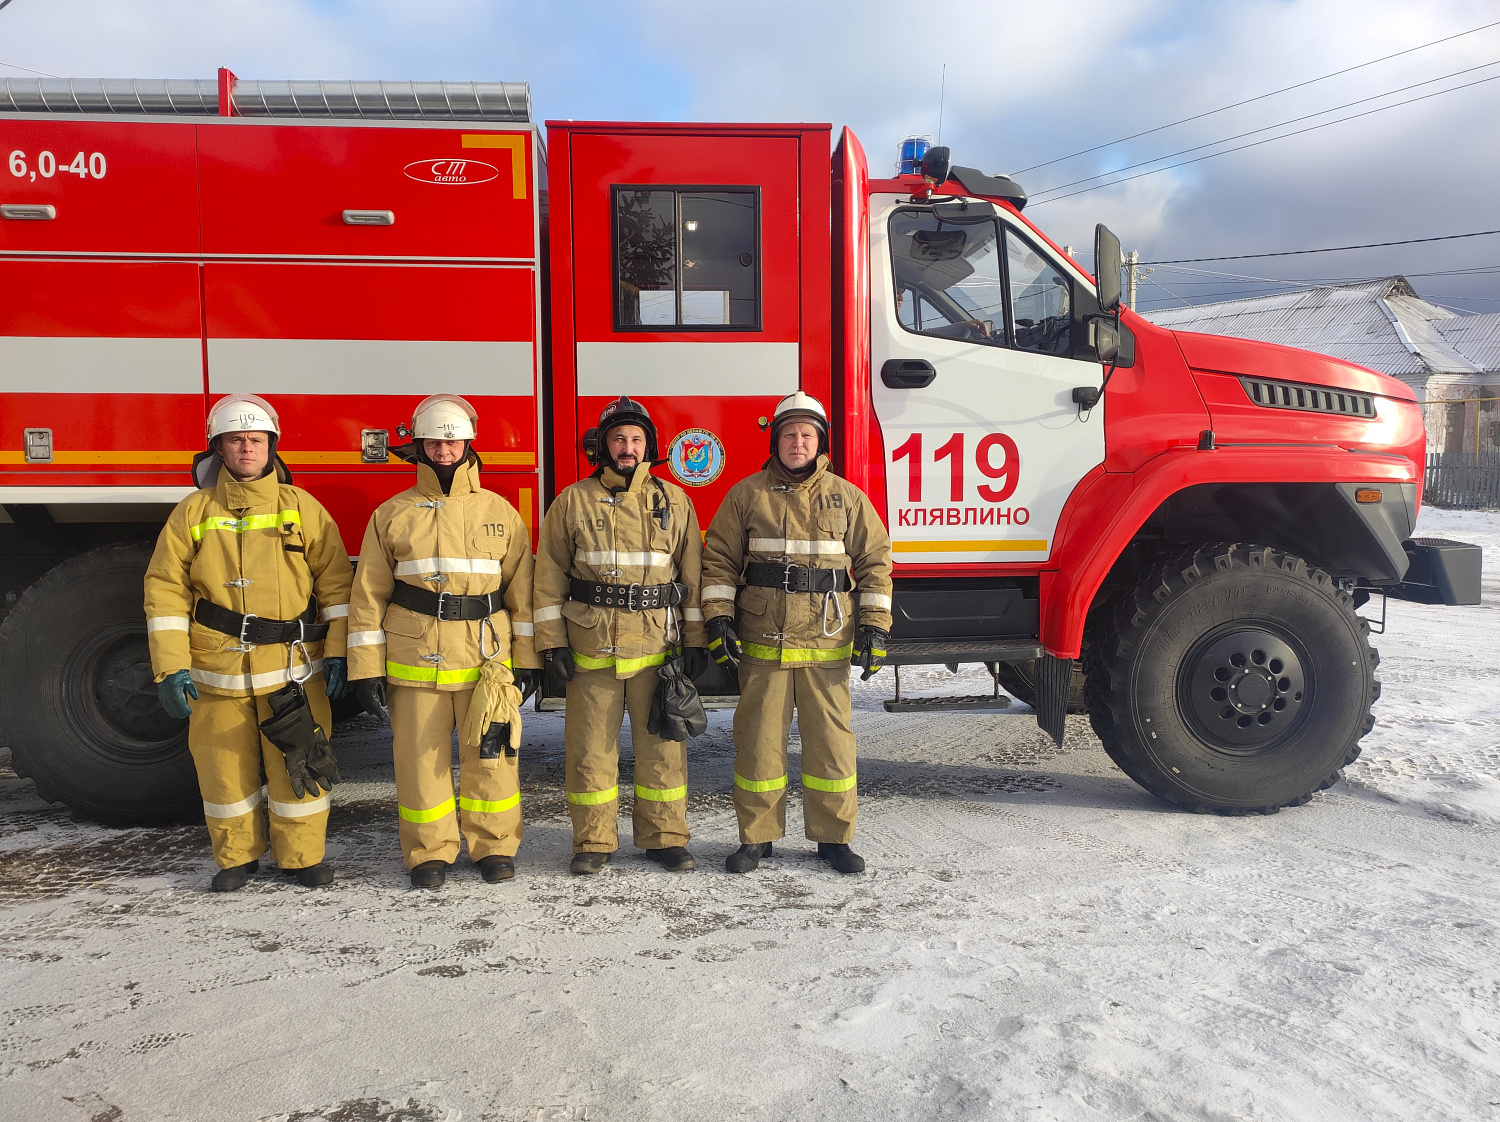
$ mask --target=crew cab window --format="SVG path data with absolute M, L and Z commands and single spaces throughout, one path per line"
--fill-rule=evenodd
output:
M 1064 356 L 1071 355 L 1071 323 L 1072 291 L 1070 278 L 1029 242 L 1008 228 L 1005 233 L 1008 285 L 1015 346 L 1020 349 Z
M 616 329 L 674 330 L 760 329 L 759 242 L 759 196 L 755 188 L 704 189 L 615 187 L 613 193 L 615 244 Z
M 956 224 L 925 210 L 900 210 L 891 218 L 890 235 L 898 319 L 905 329 L 920 334 L 1000 346 L 1006 345 L 1005 299 L 1001 276 L 1001 255 L 998 225 L 990 218 Z

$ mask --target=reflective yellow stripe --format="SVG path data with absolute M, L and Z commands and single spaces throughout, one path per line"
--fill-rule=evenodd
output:
M 574 805 L 600 805 L 618 799 L 618 787 L 616 786 L 605 791 L 597 792 L 567 792 L 567 801 Z
M 276 515 L 254 515 L 239 519 L 223 516 L 216 516 L 190 528 L 190 535 L 194 541 L 201 540 L 205 533 L 212 530 L 225 530 L 238 533 L 242 533 L 247 530 L 277 527 L 288 522 L 301 524 L 300 512 L 294 510 L 285 510 Z
M 614 657 L 596 658 L 583 655 L 576 651 L 572 651 L 571 655 L 575 665 L 590 670 L 603 669 L 614 665 Z
M 492 801 L 472 799 L 460 797 L 458 801 L 459 808 L 465 811 L 479 813 L 498 813 L 515 808 L 520 804 L 520 792 L 504 800 Z
M 635 788 L 636 797 L 651 801 L 666 802 L 675 801 L 685 798 L 688 790 L 686 785 L 671 789 L 655 789 L 647 788 L 637 784 Z
M 584 655 L 576 651 L 571 651 L 574 664 L 589 671 L 614 667 L 627 673 L 647 667 L 663 665 L 667 657 L 665 652 L 633 659 L 617 659 L 613 657 L 598 658 Z
M 763 781 L 747 780 L 735 771 L 734 776 L 734 782 L 737 787 L 752 792 L 763 792 L 781 789 L 787 786 L 788 778 L 785 774 L 775 779 Z
M 385 665 L 387 676 L 413 682 L 432 682 L 436 684 L 452 684 L 478 681 L 482 675 L 479 667 L 459 670 L 440 670 L 430 666 L 413 666 L 387 661 Z
M 434 821 L 454 812 L 455 808 L 455 801 L 452 797 L 432 808 L 424 810 L 414 810 L 398 804 L 399 817 L 407 821 L 419 824 Z
M 826 792 L 843 792 L 853 789 L 856 785 L 856 776 L 852 775 L 846 779 L 834 780 L 823 779 L 803 773 L 802 778 L 803 786 L 815 790 Z
M 709 649 L 713 649 L 723 645 L 723 640 L 716 638 L 709 643 Z
M 629 672 L 644 668 L 663 665 L 666 659 L 666 652 L 656 654 L 634 659 L 617 659 L 616 664 L 617 670 Z
M 852 643 L 839 648 L 829 649 L 794 648 L 776 648 L 747 642 L 743 644 L 743 651 L 749 656 L 760 659 L 787 663 L 826 662 L 846 660 L 851 657 L 853 649 Z

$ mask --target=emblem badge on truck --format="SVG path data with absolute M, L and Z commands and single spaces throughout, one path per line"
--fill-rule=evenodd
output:
M 670 470 L 681 483 L 688 486 L 704 486 L 714 481 L 722 473 L 726 458 L 723 444 L 715 434 L 703 428 L 691 428 L 679 433 L 671 443 L 668 455 Z
M 407 164 L 404 169 L 405 175 L 414 180 L 425 183 L 463 185 L 482 183 L 496 179 L 499 175 L 499 169 L 493 165 L 478 160 L 445 157 L 436 159 L 424 159 Z

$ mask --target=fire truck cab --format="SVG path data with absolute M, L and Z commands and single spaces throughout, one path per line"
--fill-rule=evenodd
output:
M 337 519 L 352 553 L 376 504 L 407 485 L 408 467 L 388 456 L 416 402 L 433 392 L 461 392 L 479 408 L 484 478 L 536 528 L 549 497 L 589 472 L 591 428 L 604 402 L 625 392 L 649 405 L 671 476 L 689 490 L 706 527 L 728 487 L 764 463 L 766 419 L 778 399 L 800 387 L 831 405 L 834 468 L 867 493 L 890 527 L 896 560 L 892 665 L 982 663 L 1061 741 L 1066 712 L 1086 710 L 1107 750 L 1133 780 L 1181 806 L 1244 813 L 1304 802 L 1355 756 L 1380 690 L 1359 604 L 1374 593 L 1460 604 L 1478 602 L 1478 549 L 1413 539 L 1425 442 L 1420 410 L 1407 387 L 1374 371 L 1293 349 L 1165 330 L 1119 307 L 1118 242 L 1100 228 L 1098 283 L 1024 216 L 1025 192 L 1010 179 L 955 165 L 936 149 L 913 174 L 874 178 L 858 138 L 826 125 L 547 123 L 544 143 L 523 84 L 245 82 L 222 70 L 216 82 L 4 81 L 0 92 L 0 266 L 0 532 L 5 618 L 0 627 L 0 735 L 43 794 L 90 814 L 126 822 L 184 810 L 197 800 L 184 725 L 160 711 L 146 653 L 140 579 L 165 513 L 187 492 L 209 405 L 228 391 L 260 393 L 281 411 L 283 459 Z

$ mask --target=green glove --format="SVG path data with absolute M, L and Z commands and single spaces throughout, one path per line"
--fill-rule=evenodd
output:
M 347 677 L 347 660 L 343 657 L 324 657 L 322 671 L 325 678 L 326 688 L 326 695 L 331 699 L 343 698 L 349 691 L 349 685 Z
M 187 697 L 197 700 L 199 696 L 188 670 L 180 670 L 170 674 L 158 684 L 158 695 L 161 706 L 172 718 L 187 719 L 192 711 Z

